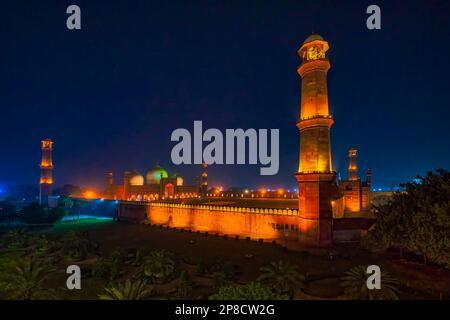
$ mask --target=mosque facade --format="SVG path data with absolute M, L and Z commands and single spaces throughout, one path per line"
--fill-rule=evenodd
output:
M 106 173 L 106 188 L 102 194 L 105 199 L 123 200 L 132 201 L 149 201 L 180 198 L 195 198 L 200 196 L 203 191 L 207 189 L 206 170 L 206 165 L 203 166 L 202 181 L 201 186 L 199 178 L 194 185 L 185 185 L 182 175 L 175 174 L 169 175 L 167 171 L 158 165 L 148 171 L 144 176 L 135 170 L 131 171 L 124 171 L 122 184 L 114 184 L 113 172 Z

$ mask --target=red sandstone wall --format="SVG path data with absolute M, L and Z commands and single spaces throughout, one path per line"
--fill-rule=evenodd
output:
M 243 212 L 235 212 L 233 208 L 228 207 L 224 207 L 213 210 L 206 209 L 199 206 L 191 206 L 182 208 L 175 206 L 155 206 L 148 203 L 129 203 L 121 203 L 119 209 L 119 218 L 123 221 L 140 222 L 146 220 L 153 224 L 168 226 L 181 229 L 182 228 L 197 231 L 215 233 L 232 237 L 237 235 L 242 238 L 249 237 L 253 239 L 262 239 L 266 241 L 276 240 L 278 242 L 289 247 L 294 248 L 299 244 L 300 233 L 299 228 L 303 224 L 299 222 L 299 218 L 295 211 L 288 211 L 290 215 L 281 214 L 279 209 L 275 213 Z M 350 234 L 344 230 L 340 230 L 334 237 L 336 242 L 352 240 L 360 230 L 353 230 Z M 257 210 L 268 210 L 266 209 L 254 209 Z M 338 219 L 341 220 L 352 220 L 350 219 Z M 241 208 L 244 212 L 246 208 Z
M 297 233 L 296 228 L 298 224 L 297 216 L 287 216 L 283 215 L 224 211 L 218 210 L 211 210 L 192 208 L 163 207 L 147 206 L 147 214 L 148 220 L 152 223 L 166 225 L 176 228 L 182 228 L 205 232 L 224 234 L 232 236 L 249 237 L 256 239 L 274 240 L 283 237 L 296 238 Z
M 141 204 L 121 203 L 119 213 L 120 220 L 125 221 L 139 222 L 147 219 L 150 223 L 169 226 L 175 228 L 181 228 L 204 232 L 215 233 L 232 236 L 249 237 L 253 239 L 260 239 L 269 240 L 284 239 L 297 240 L 298 232 L 298 219 L 297 215 L 283 215 L 276 213 L 269 214 L 250 212 L 235 212 L 226 210 L 212 210 L 196 208 L 195 207 L 185 208 L 165 206 L 154 206 Z

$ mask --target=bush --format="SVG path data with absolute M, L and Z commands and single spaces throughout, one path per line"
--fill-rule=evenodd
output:
M 87 234 L 79 232 L 71 231 L 64 236 L 63 241 L 63 253 L 70 259 L 77 261 L 83 260 L 92 253 L 97 246 L 96 242 L 92 242 L 88 237 Z
M 113 280 L 117 278 L 124 273 L 124 267 L 125 257 L 122 252 L 118 251 L 114 251 L 111 255 L 110 260 L 110 280 Z
M 212 300 L 288 300 L 288 295 L 278 294 L 274 292 L 269 288 L 257 282 L 253 282 L 243 286 L 231 286 L 221 287 L 217 293 L 210 296 L 209 299 Z
M 130 281 L 132 280 L 127 280 L 123 283 L 112 284 L 105 288 L 105 293 L 100 295 L 99 296 L 100 300 L 142 300 L 147 298 L 153 294 L 153 287 L 147 285 L 147 282 L 144 280 Z
M 110 263 L 102 258 L 96 260 L 93 265 L 92 268 L 92 276 L 102 279 L 109 279 L 111 271 L 110 270 Z
M 29 233 L 27 233 L 25 229 L 15 229 L 17 230 L 12 230 L 6 233 L 5 238 L 4 236 L 5 241 L 5 245 L 10 249 L 16 249 L 23 248 L 27 246 L 28 246 L 31 241 L 30 239 L 31 237 Z
M 173 274 L 175 270 L 175 263 L 171 256 L 173 256 L 171 253 L 163 250 L 152 252 L 149 256 L 145 258 L 145 261 L 143 265 L 143 274 L 154 282 L 158 283 L 162 283 L 168 280 Z
M 62 207 L 50 208 L 42 206 L 37 203 L 35 203 L 23 208 L 22 212 L 19 216 L 19 220 L 27 224 L 51 224 L 59 221 L 67 214 L 66 208 Z
M 121 276 L 124 272 L 124 264 L 125 258 L 123 254 L 118 251 L 114 251 L 111 255 L 109 259 L 105 259 L 101 258 L 94 263 L 92 267 L 92 275 L 97 278 L 112 280 L 114 280 Z

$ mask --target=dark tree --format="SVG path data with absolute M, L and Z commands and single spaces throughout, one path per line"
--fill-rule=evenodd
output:
M 375 225 L 369 232 L 365 243 L 370 247 L 377 247 L 381 249 L 394 248 L 411 252 L 421 252 L 425 264 L 429 260 L 450 269 L 450 173 L 443 169 L 439 169 L 434 173 L 429 171 L 425 177 L 419 177 L 419 182 L 411 182 L 401 185 L 405 191 L 396 192 L 388 203 L 375 207 L 377 218 Z

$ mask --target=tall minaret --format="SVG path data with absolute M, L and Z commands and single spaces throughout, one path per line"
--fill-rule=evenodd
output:
M 349 150 L 349 165 L 348 169 L 349 179 L 351 181 L 356 181 L 358 180 L 357 167 L 357 161 L 356 163 L 357 155 L 357 149 L 353 147 L 352 146 Z
M 302 63 L 297 70 L 302 79 L 301 96 L 301 115 L 297 125 L 300 131 L 300 151 L 299 168 L 296 174 L 299 193 L 299 220 L 300 240 L 305 243 L 320 246 L 330 246 L 332 242 L 332 197 L 336 189 L 335 180 L 336 174 L 332 168 L 330 141 L 330 129 L 333 123 L 333 118 L 329 113 L 327 87 L 327 73 L 330 68 L 330 63 L 326 56 L 329 45 L 320 35 L 313 34 L 304 41 L 298 52 L 302 59 Z
M 204 197 L 206 196 L 208 184 L 207 175 L 207 164 L 204 162 L 203 161 L 202 168 L 203 170 L 201 180 L 201 196 Z
M 53 142 L 49 139 L 46 139 L 41 142 L 42 157 L 40 166 L 41 170 L 40 183 L 40 205 L 48 205 L 48 197 L 52 195 L 53 178 L 52 173 L 53 168 L 52 159 Z

